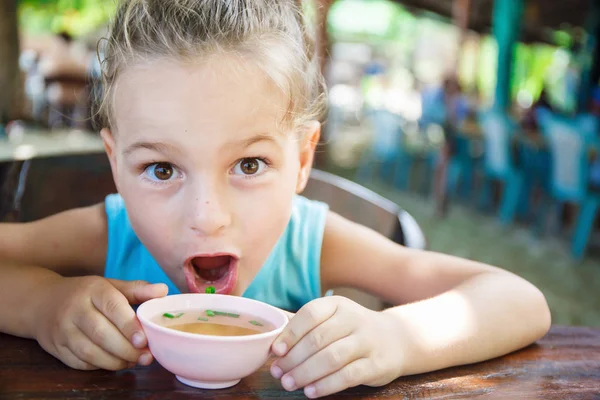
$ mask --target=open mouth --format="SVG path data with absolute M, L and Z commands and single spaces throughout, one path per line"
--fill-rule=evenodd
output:
M 188 287 L 190 293 L 205 293 L 208 287 L 214 287 L 215 293 L 224 294 L 231 294 L 237 282 L 237 265 L 238 261 L 235 256 L 226 254 L 198 256 L 193 257 L 186 262 L 184 267 L 186 280 Z

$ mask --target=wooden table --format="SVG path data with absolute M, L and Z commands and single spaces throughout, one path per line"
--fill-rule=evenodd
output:
M 357 387 L 328 398 L 345 399 L 460 399 L 468 398 L 489 399 L 570 399 L 600 399 L 600 329 L 555 326 L 547 336 L 534 345 L 523 350 L 495 360 L 469 366 L 454 368 L 423 375 L 401 378 L 382 388 Z M 0 334 L 0 399 L 125 399 L 176 399 L 197 398 L 220 399 L 297 399 L 304 398 L 301 391 L 289 393 L 283 390 L 278 382 L 269 375 L 268 364 L 233 388 L 214 391 L 206 391 L 188 387 L 180 383 L 168 372 L 155 362 L 151 367 L 140 367 L 115 373 L 106 371 L 79 371 L 70 369 L 43 351 L 35 341 Z

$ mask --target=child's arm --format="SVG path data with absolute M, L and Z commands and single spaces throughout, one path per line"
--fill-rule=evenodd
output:
M 323 290 L 344 286 L 363 289 L 400 306 L 381 312 L 372 312 L 344 298 L 322 298 L 310 303 L 298 312 L 274 344 L 273 351 L 283 357 L 275 363 L 273 374 L 281 379 L 287 389 L 304 388 L 309 397 L 321 396 L 361 384 L 376 386 L 388 383 L 399 376 L 430 371 L 452 366 L 476 362 L 499 356 L 523 347 L 542 337 L 550 327 L 550 313 L 544 297 L 540 291 L 528 282 L 506 271 L 471 261 L 444 255 L 408 249 L 397 245 L 375 232 L 330 213 L 326 225 L 321 258 L 321 273 Z
M 4 262 L 10 261 L 19 265 L 33 265 L 52 270 L 64 276 L 87 275 L 103 275 L 107 249 L 107 225 L 103 203 L 94 206 L 66 211 L 40 220 L 28 223 L 0 223 L 0 259 Z
M 64 277 L 78 274 L 89 275 L 103 275 L 107 241 L 107 228 L 103 204 L 92 207 L 68 211 L 39 221 L 25 224 L 0 224 L 0 304 L 0 331 L 15 335 L 36 339 L 44 349 L 71 367 L 83 369 L 103 368 L 108 369 L 120 369 L 138 361 L 144 352 L 146 344 L 141 328 L 129 303 L 167 294 L 165 285 L 150 285 L 137 282 L 111 281 L 98 276 L 76 277 Z M 134 342 L 133 336 L 136 332 L 142 334 L 141 340 Z M 152 360 L 146 357 L 144 363 Z

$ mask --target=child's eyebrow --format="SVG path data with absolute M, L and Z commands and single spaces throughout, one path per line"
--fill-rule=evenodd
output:
M 234 141 L 228 144 L 234 146 L 244 148 L 248 147 L 256 143 L 263 142 L 268 142 L 275 145 L 280 146 L 280 144 L 276 137 L 268 134 L 260 133 L 248 138 L 244 139 L 240 141 Z
M 124 155 L 128 155 L 135 151 L 139 149 L 145 149 L 162 153 L 164 154 L 169 153 L 177 152 L 176 147 L 165 143 L 157 142 L 145 142 L 139 141 L 141 142 L 136 142 L 132 144 L 125 149 L 123 153 Z
M 129 155 L 135 151 L 141 149 L 145 149 L 165 154 L 176 153 L 179 151 L 176 147 L 169 144 L 168 143 L 158 142 L 138 141 L 128 146 L 123 153 L 125 156 Z M 262 142 L 267 142 L 281 148 L 280 143 L 274 135 L 260 133 L 248 138 L 229 142 L 225 147 L 228 148 L 234 147 L 241 148 L 246 148 L 254 144 Z

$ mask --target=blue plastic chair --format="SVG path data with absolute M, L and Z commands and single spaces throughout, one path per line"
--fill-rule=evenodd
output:
M 600 125 L 597 118 L 591 115 L 580 115 L 572 118 L 556 115 L 546 109 L 539 109 L 538 114 L 539 124 L 550 148 L 552 162 L 550 184 L 550 188 L 553 198 L 560 202 L 570 202 L 580 205 L 580 211 L 572 240 L 571 251 L 573 256 L 577 259 L 583 258 L 594 224 L 600 204 L 600 194 L 589 191 L 590 179 L 590 169 L 589 150 L 594 147 L 600 150 L 598 135 Z
M 471 143 L 470 139 L 458 133 L 449 136 L 447 131 L 446 140 L 451 141 L 450 145 L 453 149 L 453 153 L 448 161 L 446 183 L 448 195 L 453 196 L 459 192 L 464 197 L 468 197 L 471 192 L 471 184 L 474 170 L 476 166 L 476 162 L 471 155 Z M 437 125 L 448 128 L 448 113 L 444 99 L 444 94 L 441 88 L 428 90 L 422 93 L 422 115 L 419 121 L 419 126 L 421 131 L 425 131 L 430 125 Z M 465 97 L 458 98 L 456 120 L 457 118 L 459 126 L 467 117 L 469 112 L 469 106 Z M 432 154 L 426 157 L 426 164 L 429 170 L 433 170 L 439 161 L 439 154 L 436 155 Z M 462 190 L 458 191 L 459 185 Z
M 477 168 L 477 160 L 472 157 L 471 150 L 472 140 L 469 138 L 459 133 L 448 139 L 452 141 L 451 145 L 453 148 L 453 154 L 449 161 L 447 178 L 448 192 L 452 195 L 460 195 L 464 198 L 470 197 L 474 170 Z
M 524 173 L 524 188 L 523 199 L 519 204 L 519 212 L 521 215 L 528 214 L 531 208 L 532 210 L 531 214 L 535 224 L 533 231 L 535 235 L 539 237 L 542 233 L 544 229 L 544 222 L 547 218 L 547 211 L 544 206 L 550 192 L 550 182 L 551 156 L 548 148 L 544 145 L 540 145 L 539 143 L 523 141 L 518 143 L 518 163 L 519 169 Z M 533 208 L 531 202 L 534 198 L 536 188 L 538 196 L 538 203 Z
M 479 118 L 484 138 L 484 174 L 485 178 L 482 196 L 483 203 L 486 205 L 491 203 L 491 180 L 498 180 L 503 183 L 504 189 L 499 212 L 500 223 L 507 225 L 513 222 L 517 213 L 520 204 L 523 204 L 523 198 L 526 193 L 524 176 L 523 171 L 517 167 L 513 158 L 512 141 L 518 129 L 517 124 L 504 113 L 492 110 L 480 113 Z
M 402 120 L 400 116 L 386 109 L 376 109 L 368 112 L 367 117 L 371 123 L 374 135 L 370 148 L 365 151 L 359 163 L 359 167 L 357 173 L 357 181 L 364 182 L 371 180 L 377 171 L 381 178 L 399 188 L 404 189 L 408 187 L 410 172 L 412 165 L 412 156 L 404 150 L 402 145 L 403 135 L 401 124 Z
M 422 111 L 421 116 L 419 119 L 419 126 L 421 130 L 425 130 L 429 125 L 434 124 L 442 126 L 445 122 L 447 117 L 442 90 L 438 88 L 436 89 L 432 89 L 424 90 L 421 94 L 421 105 Z
M 421 94 L 421 104 L 422 110 L 420 118 L 418 120 L 418 128 L 421 135 L 424 135 L 424 141 L 428 143 L 427 132 L 432 127 L 443 129 L 447 116 L 443 97 L 443 93 L 440 88 L 431 88 L 424 90 Z M 414 163 L 420 163 L 423 168 L 423 173 L 419 183 L 418 189 L 421 194 L 426 195 L 430 192 L 434 172 L 439 159 L 438 149 L 430 148 L 418 156 Z

